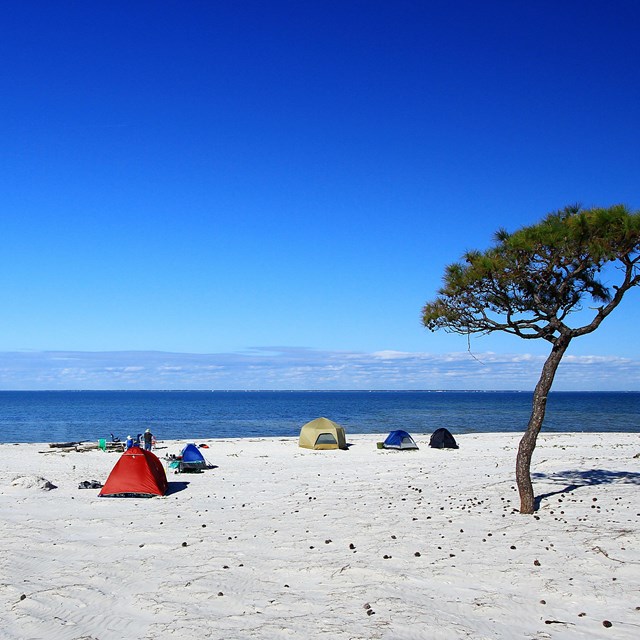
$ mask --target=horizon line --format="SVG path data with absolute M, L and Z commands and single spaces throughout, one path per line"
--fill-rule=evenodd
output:
M 95 392 L 118 393 L 533 393 L 533 389 L 240 389 L 191 389 L 186 388 L 182 389 L 0 389 L 0 393 L 80 393 Z M 550 393 L 572 393 L 591 394 L 595 393 L 612 394 L 621 393 L 619 394 L 640 393 L 640 390 L 551 390 Z

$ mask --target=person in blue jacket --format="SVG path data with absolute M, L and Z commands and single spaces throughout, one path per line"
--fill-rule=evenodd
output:
M 125 450 L 126 450 L 130 449 L 133 445 L 133 439 L 131 435 L 128 435 L 126 440 L 125 443 Z

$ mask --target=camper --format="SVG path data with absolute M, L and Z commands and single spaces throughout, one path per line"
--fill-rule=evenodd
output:
M 334 422 L 324 417 L 320 417 L 305 424 L 301 429 L 299 440 L 299 447 L 317 450 L 340 449 L 347 449 L 345 429 Z

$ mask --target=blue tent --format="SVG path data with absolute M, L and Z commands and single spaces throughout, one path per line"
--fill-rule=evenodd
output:
M 383 443 L 383 447 L 389 449 L 419 449 L 412 437 L 405 430 L 396 430 L 391 432 Z
M 180 471 L 190 470 L 199 470 L 207 468 L 207 464 L 202 454 L 195 444 L 186 444 L 181 453 Z

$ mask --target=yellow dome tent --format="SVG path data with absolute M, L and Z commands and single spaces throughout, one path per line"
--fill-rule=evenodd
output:
M 345 429 L 327 418 L 321 417 L 306 423 L 301 429 L 299 440 L 299 447 L 318 450 L 333 449 L 347 449 Z

